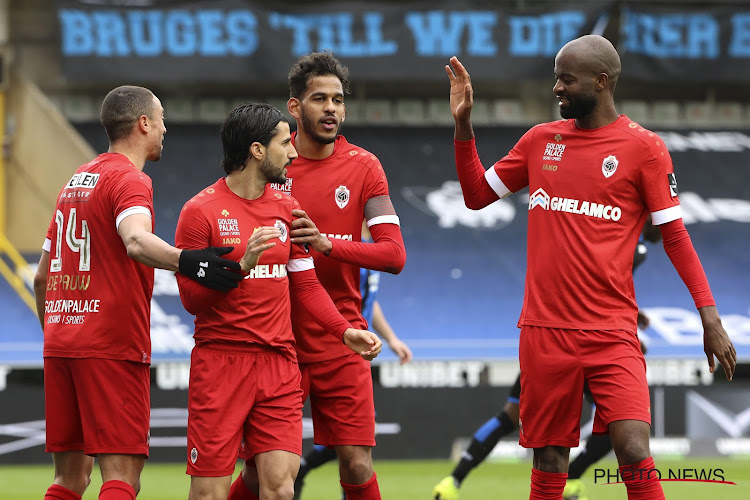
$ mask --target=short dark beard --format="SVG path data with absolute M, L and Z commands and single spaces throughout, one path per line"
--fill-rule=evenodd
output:
M 565 119 L 580 119 L 589 116 L 595 108 L 597 103 L 596 97 L 593 93 L 588 95 L 581 95 L 574 98 L 568 97 L 569 106 L 566 109 L 560 108 L 561 117 Z
M 260 172 L 265 178 L 267 183 L 273 183 L 284 184 L 286 181 L 286 177 L 283 173 L 283 167 L 280 169 L 275 169 L 268 158 L 264 158 L 261 162 L 260 167 Z
M 315 132 L 315 125 L 312 120 L 306 114 L 302 109 L 301 111 L 301 116 L 302 120 L 301 124 L 307 135 L 311 137 L 315 141 L 321 144 L 329 144 L 335 142 L 336 138 L 338 135 L 340 127 L 340 123 L 339 122 L 335 131 L 335 135 L 331 138 L 323 136 Z

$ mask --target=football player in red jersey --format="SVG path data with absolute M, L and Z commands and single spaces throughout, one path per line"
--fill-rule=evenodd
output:
M 338 133 L 345 118 L 344 97 L 349 91 L 348 70 L 330 53 L 311 53 L 300 58 L 289 72 L 290 96 L 287 108 L 298 124 L 292 139 L 300 156 L 288 168 L 286 184 L 275 186 L 297 198 L 305 211 L 294 211 L 300 217 L 292 224 L 292 241 L 305 244 L 310 248 L 319 279 L 343 316 L 357 328 L 366 328 L 366 322 L 362 319 L 359 286 L 360 267 L 398 274 L 404 266 L 406 256 L 398 219 L 390 199 L 386 176 L 378 159 L 371 153 L 348 142 Z M 321 327 L 304 316 L 296 300 L 292 300 L 292 319 L 303 389 L 310 398 L 316 444 L 335 447 L 339 459 L 341 484 L 350 500 L 380 499 L 376 476 L 372 466 L 371 447 L 375 445 L 375 416 L 370 365 L 347 350 Z M 367 221 L 374 243 L 361 243 L 360 238 L 362 220 Z M 242 474 L 249 486 L 253 479 L 246 466 Z
M 307 320 L 321 324 L 335 342 L 367 363 L 379 353 L 382 344 L 374 333 L 354 328 L 340 314 L 316 277 L 313 261 L 302 244 L 293 243 L 289 233 L 297 201 L 288 194 L 272 190 L 269 182 L 284 183 L 287 168 L 298 155 L 291 141 L 288 122 L 278 110 L 266 104 L 248 104 L 237 107 L 227 116 L 221 131 L 224 154 L 222 165 L 227 175 L 186 202 L 179 219 L 176 234 L 176 244 L 188 248 L 224 243 L 225 239 L 248 241 L 244 253 L 239 249 L 227 255 L 238 260 L 245 275 L 238 289 L 228 295 L 204 289 L 178 274 L 179 293 L 186 309 L 196 315 L 195 342 L 191 357 L 188 411 L 188 472 L 191 476 L 190 500 L 228 499 L 239 446 L 257 475 L 260 498 L 272 500 L 292 499 L 294 480 L 299 467 L 302 442 L 302 393 L 292 330 L 290 295 L 295 298 Z M 240 480 L 234 488 L 244 492 L 246 486 Z
M 689 290 L 704 324 L 704 349 L 712 372 L 717 358 L 730 381 L 736 365 L 736 351 L 723 328 L 707 280 L 682 220 L 671 158 L 661 138 L 616 111 L 613 94 L 621 68 L 619 56 L 611 43 L 601 36 L 587 35 L 567 43 L 555 56 L 555 92 L 563 120 L 534 126 L 520 139 L 510 153 L 485 172 L 478 157 L 470 117 L 474 94 L 468 72 L 455 57 L 445 68 L 451 84 L 450 103 L 455 123 L 454 142 L 458 174 L 467 206 L 476 210 L 526 186 L 530 187 L 526 291 L 519 323 L 522 398 L 520 404 L 520 444 L 534 450 L 530 499 L 561 498 L 567 475 L 569 448 L 578 445 L 582 387 L 586 381 L 597 406 L 593 433 L 609 433 L 630 499 L 664 499 L 656 474 L 647 472 L 655 468 L 649 449 L 650 409 L 645 363 L 636 335 L 637 310 L 631 272 L 632 258 L 640 230 L 650 212 L 653 224 L 660 226 L 666 252 Z
M 232 248 L 178 250 L 153 234 L 153 192 L 150 178 L 142 172 L 146 161 L 160 160 L 165 129 L 161 102 L 148 88 L 124 86 L 112 90 L 104 99 L 100 117 L 110 142 L 109 151 L 80 167 L 60 192 L 34 281 L 37 310 L 44 332 L 44 359 L 46 423 L 46 451 L 53 453 L 55 480 L 44 498 L 48 500 L 79 500 L 90 482 L 94 456 L 98 456 L 103 482 L 99 499 L 134 499 L 140 487 L 140 474 L 147 458 L 150 408 L 150 303 L 154 280 L 153 267 L 182 272 L 204 285 L 225 291 L 237 286 L 242 277 L 227 268 L 239 270 L 239 263 L 218 257 Z

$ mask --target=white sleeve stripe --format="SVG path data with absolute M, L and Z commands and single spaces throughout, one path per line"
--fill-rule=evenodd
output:
M 50 252 L 51 248 L 51 241 L 49 238 L 45 238 L 42 248 L 45 251 Z
M 400 226 L 400 218 L 396 215 L 385 215 L 381 216 L 377 216 L 372 218 L 367 221 L 367 226 L 370 227 L 374 225 L 388 223 L 394 224 Z
M 312 257 L 305 257 L 307 258 L 289 259 L 287 266 L 287 272 L 299 272 L 307 270 L 314 269 L 314 262 Z
M 495 193 L 501 198 L 506 196 L 512 192 L 505 186 L 505 185 L 499 177 L 493 165 L 485 173 L 485 178 L 488 183 Z
M 660 225 L 682 218 L 681 208 L 680 204 L 675 206 L 671 207 L 651 213 L 652 221 L 652 225 Z
M 138 214 L 144 214 L 151 218 L 152 218 L 151 212 L 148 208 L 141 206 L 135 206 L 124 210 L 117 216 L 116 221 L 116 229 L 118 229 L 121 222 L 127 217 L 131 215 Z

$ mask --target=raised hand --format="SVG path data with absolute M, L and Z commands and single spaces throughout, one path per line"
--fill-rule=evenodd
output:
M 468 72 L 461 62 L 455 56 L 450 59 L 450 64 L 444 66 L 450 82 L 450 106 L 452 115 L 455 121 L 469 121 L 473 102 L 473 93 L 470 76 Z
M 271 226 L 263 226 L 265 227 L 256 228 L 247 242 L 245 254 L 240 260 L 241 271 L 248 272 L 256 266 L 260 257 L 264 251 L 273 247 L 277 243 L 269 241 L 275 238 L 279 238 L 282 234 L 278 228 Z
M 360 330 L 352 328 L 348 328 L 344 333 L 344 343 L 353 351 L 361 356 L 367 361 L 371 361 L 382 351 L 382 342 L 375 333 L 365 330 Z
M 297 218 L 292 222 L 291 239 L 292 243 L 305 244 L 312 246 L 315 250 L 329 256 L 332 249 L 332 244 L 325 235 L 321 233 L 317 227 L 304 210 L 298 209 L 294 209 L 291 214 Z

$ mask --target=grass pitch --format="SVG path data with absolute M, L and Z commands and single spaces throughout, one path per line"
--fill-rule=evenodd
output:
M 701 459 L 668 460 L 656 458 L 656 465 L 661 469 L 723 469 L 725 480 L 735 482 L 738 486 L 684 482 L 662 482 L 667 499 L 704 500 L 708 498 L 727 500 L 750 500 L 750 458 L 742 459 L 713 458 Z M 432 487 L 452 470 L 453 464 L 445 460 L 415 461 L 375 461 L 382 496 L 384 500 L 430 500 Z M 526 462 L 496 462 L 484 464 L 469 474 L 460 491 L 460 500 L 528 499 L 529 490 L 530 464 Z M 53 477 L 53 467 L 49 466 L 0 466 L 0 500 L 41 500 Z M 189 483 L 184 464 L 167 464 L 147 463 L 142 476 L 142 489 L 138 500 L 183 500 L 187 498 Z M 302 498 L 306 500 L 339 500 L 338 472 L 336 464 L 327 464 L 307 476 Z M 626 494 L 624 485 L 603 485 L 594 483 L 594 471 L 590 469 L 584 477 L 591 500 L 626 500 Z M 95 467 L 92 483 L 83 498 L 87 500 L 96 500 L 101 483 L 99 472 Z M 616 469 L 616 463 L 606 459 L 595 466 L 601 468 Z

